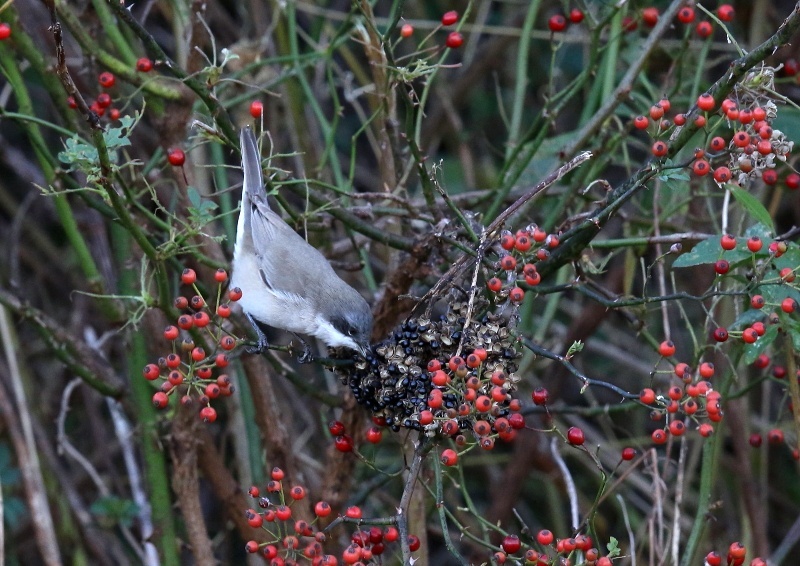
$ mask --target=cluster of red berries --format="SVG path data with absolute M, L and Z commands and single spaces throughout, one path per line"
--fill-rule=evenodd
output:
M 325 553 L 324 545 L 328 540 L 321 523 L 327 523 L 334 510 L 326 501 L 318 501 L 314 506 L 314 518 L 309 521 L 293 517 L 293 505 L 307 497 L 307 489 L 302 486 L 293 486 L 287 490 L 283 487 L 284 471 L 276 467 L 271 471 L 271 480 L 265 488 L 266 495 L 262 497 L 260 488 L 254 486 L 249 489 L 249 495 L 257 501 L 256 508 L 246 509 L 245 515 L 250 526 L 264 530 L 268 535 L 268 540 L 262 543 L 252 540 L 246 543 L 245 548 L 248 553 L 258 553 L 273 564 L 288 566 L 308 561 L 315 566 L 331 566 L 339 564 L 357 564 L 380 563 L 387 544 L 396 542 L 399 537 L 398 529 L 391 525 L 382 529 L 376 526 L 364 529 L 359 526 L 352 536 L 350 545 L 338 554 Z M 362 520 L 362 510 L 356 506 L 350 506 L 343 515 L 349 519 Z M 408 540 L 411 551 L 419 550 L 420 542 L 418 537 L 410 535 Z
M 699 127 L 705 127 L 709 118 L 715 110 L 725 123 L 721 132 L 709 141 L 708 148 L 696 148 L 691 169 L 695 176 L 702 177 L 710 174 L 717 183 L 735 182 L 743 186 L 753 179 L 761 178 L 766 185 L 775 185 L 780 178 L 775 167 L 781 162 L 785 162 L 793 147 L 793 142 L 787 139 L 784 133 L 775 129 L 771 125 L 777 115 L 777 107 L 770 99 L 768 94 L 773 85 L 774 74 L 772 70 L 764 68 L 755 73 L 750 73 L 735 89 L 734 95 L 722 101 L 718 108 L 714 97 L 707 92 L 697 98 L 697 107 L 703 112 L 695 118 L 694 123 Z M 665 98 L 651 106 L 649 116 L 641 115 L 633 120 L 634 127 L 641 130 L 649 129 L 656 138 L 663 138 L 671 129 L 672 125 L 683 126 L 687 119 L 685 114 L 676 114 L 671 122 L 664 117 L 671 107 L 669 100 Z M 659 159 L 668 155 L 669 147 L 664 139 L 656 139 L 651 148 L 652 154 Z M 800 188 L 800 176 L 792 170 L 785 178 L 785 185 L 791 189 Z M 761 95 L 756 87 L 763 88 Z
M 622 23 L 623 31 L 630 32 L 637 30 L 639 19 L 647 27 L 652 28 L 657 24 L 660 17 L 659 8 L 652 6 L 643 8 L 640 12 L 638 19 L 631 16 L 624 16 Z M 561 32 L 565 30 L 569 23 L 577 24 L 583 21 L 585 14 L 580 10 L 576 8 L 571 10 L 568 16 L 557 14 L 550 17 L 548 21 L 548 26 L 551 32 Z M 696 17 L 695 8 L 686 5 L 678 11 L 677 20 L 684 25 L 694 24 Z M 720 21 L 729 22 L 733 20 L 735 15 L 734 8 L 729 4 L 723 4 L 718 7 L 716 14 Z M 710 21 L 704 20 L 695 24 L 695 33 L 702 38 L 709 38 L 713 33 L 713 26 Z
M 658 445 L 666 443 L 670 435 L 677 437 L 682 436 L 687 432 L 689 422 L 700 425 L 696 428 L 702 437 L 709 437 L 714 433 L 714 426 L 708 422 L 700 422 L 706 419 L 714 423 L 720 422 L 723 417 L 721 394 L 713 389 L 709 380 L 714 376 L 715 368 L 711 362 L 702 362 L 695 373 L 684 361 L 674 365 L 674 374 L 681 381 L 681 385 L 676 384 L 669 387 L 666 394 L 657 394 L 652 388 L 646 388 L 641 391 L 639 397 L 640 401 L 651 408 L 651 421 L 660 421 L 666 416 L 668 421 L 664 426 L 653 431 L 651 435 L 652 441 Z M 675 354 L 675 345 L 670 341 L 664 341 L 659 347 L 659 353 L 666 358 Z
M 508 442 L 514 439 L 518 429 L 525 428 L 524 416 L 519 412 L 522 407 L 519 400 L 512 397 L 518 378 L 512 374 L 508 375 L 501 369 L 489 370 L 483 366 L 488 356 L 484 348 L 477 348 L 464 357 L 454 355 L 444 364 L 438 360 L 431 360 L 427 367 L 433 386 L 427 398 L 427 408 L 419 413 L 419 423 L 428 434 L 438 433 L 453 438 L 459 448 L 475 443 L 485 450 L 493 449 L 496 439 Z M 451 466 L 457 464 L 458 456 L 454 450 L 446 449 L 440 454 L 443 465 Z M 452 398 L 460 400 L 456 407 L 446 408 L 445 401 Z
M 734 236 L 730 234 L 724 234 L 720 239 L 720 246 L 723 254 L 730 251 L 733 255 L 731 261 L 737 262 L 747 258 L 770 260 L 780 258 L 788 249 L 787 243 L 783 241 L 771 241 L 765 251 L 763 240 L 757 234 L 744 239 L 744 245 L 740 245 L 740 241 Z M 794 298 L 790 296 L 785 296 L 774 303 L 771 302 L 761 294 L 753 294 L 750 299 L 750 307 L 755 310 L 763 310 L 766 306 L 776 309 L 767 316 L 767 322 L 772 325 L 777 325 L 781 322 L 777 309 L 788 315 L 797 309 L 797 304 Z M 761 321 L 756 321 L 739 332 L 729 331 L 725 328 L 716 328 L 712 335 L 715 342 L 726 342 L 730 336 L 740 337 L 746 344 L 753 344 L 762 336 L 766 334 L 768 327 Z M 794 283 L 796 276 L 795 272 L 797 268 L 785 267 L 778 269 L 777 277 L 771 279 L 765 278 L 760 281 L 763 286 L 764 291 L 769 290 L 771 296 L 780 292 L 771 290 L 773 286 Z M 731 262 L 723 257 L 714 263 L 714 270 L 719 275 L 727 275 L 731 268 Z M 759 268 L 765 274 L 768 263 L 762 263 Z
M 562 32 L 568 27 L 569 23 L 578 24 L 584 20 L 585 15 L 583 11 L 577 8 L 573 8 L 567 16 L 560 14 L 555 14 L 550 17 L 548 21 L 548 27 L 551 32 Z
M 328 429 L 334 440 L 334 445 L 337 450 L 341 452 L 350 452 L 354 450 L 355 446 L 353 437 L 347 433 L 345 425 L 339 421 L 333 420 L 328 425 Z M 386 425 L 386 419 L 378 416 L 372 416 L 372 425 L 364 432 L 364 439 L 371 444 L 377 444 L 381 442 L 383 438 L 383 430 Z
M 113 100 L 111 94 L 107 91 L 113 88 L 116 83 L 116 77 L 112 72 L 106 71 L 98 74 L 98 82 L 103 90 L 91 103 L 89 109 L 102 118 L 107 112 L 110 120 L 114 121 L 119 119 L 120 115 L 120 110 L 112 106 Z M 136 64 L 137 71 L 146 73 L 152 70 L 153 64 L 151 60 L 147 58 L 140 58 Z M 67 105 L 73 109 L 77 108 L 77 104 L 73 97 L 67 97 Z M 8 28 L 8 35 L 3 38 L 3 26 L 7 26 L 7 24 L 0 24 L 0 39 L 4 39 L 10 35 L 10 28 Z
M 559 246 L 559 237 L 555 234 L 548 234 L 535 225 L 531 225 L 514 233 L 507 230 L 500 235 L 499 245 L 502 250 L 498 263 L 499 270 L 498 274 L 487 281 L 487 287 L 491 292 L 499 297 L 507 297 L 512 303 L 517 304 L 521 303 L 525 296 L 525 290 L 519 286 L 520 278 L 528 287 L 533 287 L 541 283 L 541 277 L 537 270 L 535 263 L 545 259 L 551 254 L 549 250 Z M 505 288 L 503 278 L 512 284 Z
M 119 119 L 120 115 L 120 109 L 111 106 L 113 102 L 112 95 L 105 91 L 112 89 L 116 82 L 116 76 L 112 73 L 107 71 L 98 74 L 98 82 L 103 90 L 91 103 L 89 109 L 102 118 L 108 112 L 109 119 L 113 121 Z M 73 97 L 69 96 L 67 100 L 68 106 L 73 109 L 77 108 L 77 104 Z
M 541 566 L 556 564 L 572 564 L 573 555 L 579 552 L 583 553 L 583 564 L 595 566 L 612 566 L 611 558 L 607 556 L 601 557 L 598 549 L 594 547 L 592 539 L 588 535 L 582 534 L 557 540 L 551 530 L 543 529 L 537 533 L 535 538 L 536 544 L 523 544 L 519 537 L 512 534 L 505 536 L 500 545 L 500 549 L 492 554 L 493 564 L 504 564 L 511 560 L 516 564 L 521 560 L 526 564 Z
M 723 557 L 719 552 L 713 551 L 709 552 L 705 557 L 705 563 L 709 566 L 740 566 L 745 563 L 747 549 L 741 542 L 737 541 L 730 545 L 723 563 Z M 767 566 L 767 562 L 763 558 L 755 557 L 749 562 L 750 566 Z
M 463 35 L 457 31 L 451 31 L 448 35 L 445 41 L 446 48 L 456 49 L 462 46 L 464 41 Z M 452 10 L 443 14 L 441 18 L 441 27 L 449 27 L 455 25 L 459 19 L 459 12 Z M 412 36 L 414 32 L 414 27 L 408 23 L 403 23 L 400 28 L 400 34 L 402 38 L 408 38 Z
M 163 409 L 168 407 L 170 396 L 180 396 L 180 401 L 185 407 L 197 401 L 201 408 L 200 417 L 206 422 L 214 422 L 217 417 L 216 410 L 210 404 L 213 398 L 229 396 L 234 392 L 230 377 L 223 372 L 214 377 L 215 372 L 224 371 L 229 362 L 227 354 L 241 342 L 222 327 L 224 322 L 231 314 L 231 303 L 240 299 L 242 294 L 238 288 L 229 290 L 223 300 L 222 287 L 229 277 L 224 269 L 218 269 L 214 276 L 217 286 L 216 299 L 213 312 L 196 285 L 197 277 L 195 270 L 185 269 L 181 276 L 182 284 L 191 287 L 195 294 L 190 297 L 180 296 L 175 299 L 175 307 L 180 311 L 185 311 L 176 319 L 176 324 L 167 326 L 163 333 L 164 338 L 172 344 L 172 352 L 145 366 L 142 375 L 149 381 L 162 380 L 159 389 L 153 396 L 153 403 L 156 408 Z M 208 353 L 202 346 L 198 346 L 190 333 L 195 330 L 204 333 L 208 343 L 215 344 L 215 351 Z

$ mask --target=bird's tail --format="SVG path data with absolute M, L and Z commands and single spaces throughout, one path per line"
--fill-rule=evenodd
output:
M 260 154 L 258 149 L 256 137 L 251 128 L 246 127 L 241 130 L 240 138 L 242 159 L 242 167 L 244 176 L 243 193 L 243 204 L 245 201 L 245 195 L 250 198 L 257 200 L 262 199 L 266 205 L 266 192 L 264 187 L 261 164 Z

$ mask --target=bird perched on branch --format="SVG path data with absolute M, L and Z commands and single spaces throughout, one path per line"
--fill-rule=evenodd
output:
M 243 128 L 240 138 L 244 180 L 234 253 L 231 286 L 240 288 L 243 293 L 239 303 L 258 335 L 257 352 L 268 346 L 262 325 L 316 337 L 330 347 L 346 347 L 365 355 L 368 349 L 373 320 L 369 306 L 364 298 L 337 275 L 325 257 L 292 229 L 269 205 L 263 180 L 260 154 L 255 136 L 250 128 Z M 308 358 L 308 346 L 302 358 Z

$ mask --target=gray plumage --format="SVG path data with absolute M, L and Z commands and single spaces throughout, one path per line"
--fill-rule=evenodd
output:
M 373 321 L 370 309 L 364 298 L 336 274 L 325 257 L 292 229 L 280 216 L 270 209 L 262 176 L 261 161 L 255 136 L 250 128 L 241 130 L 242 163 L 244 182 L 234 255 L 231 285 L 240 287 L 243 293 L 240 303 L 245 313 L 260 323 L 273 327 L 317 337 L 330 347 L 345 346 L 364 353 L 368 345 Z

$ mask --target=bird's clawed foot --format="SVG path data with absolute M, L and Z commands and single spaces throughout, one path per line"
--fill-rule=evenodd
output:
M 302 338 L 296 334 L 293 335 L 297 338 L 300 342 L 304 351 L 297 357 L 297 361 L 302 364 L 311 363 L 314 359 L 311 349 L 307 342 Z M 289 347 L 293 346 L 293 342 Z

